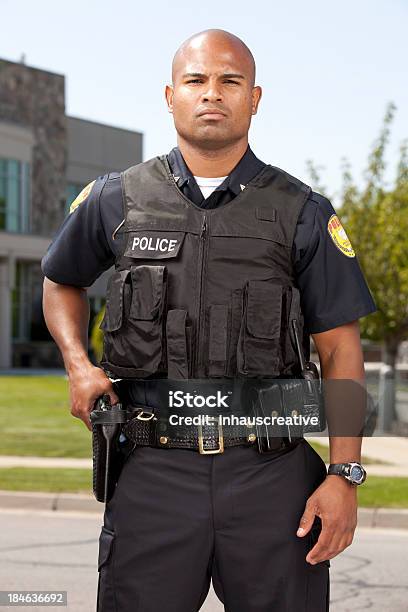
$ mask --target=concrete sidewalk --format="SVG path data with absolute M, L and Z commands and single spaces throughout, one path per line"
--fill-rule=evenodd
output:
M 47 457 L 25 456 L 16 456 L 0 455 L 0 468 L 20 467 L 43 468 L 71 468 L 92 469 L 92 458 L 67 458 Z

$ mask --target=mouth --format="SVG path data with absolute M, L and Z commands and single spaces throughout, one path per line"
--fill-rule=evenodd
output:
M 216 109 L 205 109 L 198 113 L 198 117 L 211 120 L 221 120 L 226 117 L 225 113 Z

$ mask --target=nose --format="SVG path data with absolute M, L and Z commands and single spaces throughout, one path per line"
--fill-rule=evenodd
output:
M 202 97 L 202 102 L 222 102 L 223 98 L 220 90 L 217 81 L 213 81 L 209 80 L 208 85 L 205 92 L 203 92 Z

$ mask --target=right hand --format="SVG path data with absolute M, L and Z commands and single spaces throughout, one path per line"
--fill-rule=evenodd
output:
M 95 401 L 104 394 L 109 395 L 111 404 L 115 404 L 119 402 L 119 398 L 114 392 L 112 383 L 101 368 L 89 364 L 89 366 L 80 369 L 69 375 L 69 388 L 70 394 L 71 414 L 75 417 L 81 419 L 89 430 L 92 430 L 89 414 L 94 408 Z

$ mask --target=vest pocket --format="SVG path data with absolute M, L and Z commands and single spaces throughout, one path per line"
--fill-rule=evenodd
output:
M 280 342 L 282 323 L 282 304 L 283 286 L 267 281 L 252 280 L 247 282 L 244 291 L 244 308 L 237 348 L 237 369 L 240 374 L 249 375 L 278 376 L 281 363 L 281 353 Z
M 209 342 L 208 365 L 208 375 L 211 377 L 221 377 L 226 374 L 229 318 L 229 309 L 228 305 L 211 305 L 209 311 Z
M 165 307 L 167 276 L 166 266 L 156 266 L 143 265 L 133 266 L 129 270 L 116 271 L 109 280 L 105 316 L 100 326 L 104 331 L 104 356 L 101 363 L 107 366 L 119 375 L 144 377 L 157 372 L 162 364 L 163 348 L 163 312 Z
M 187 328 L 186 324 L 187 316 L 187 311 L 180 309 L 175 309 L 167 311 L 166 328 L 167 359 L 168 369 L 168 378 L 176 380 L 179 379 L 187 379 L 189 376 L 189 341 L 187 337 Z
M 106 303 L 104 316 L 99 326 L 103 331 L 110 332 L 117 330 L 122 326 L 123 306 L 123 298 L 125 282 L 130 270 L 121 270 L 119 271 L 115 271 L 109 279 L 106 294 Z

